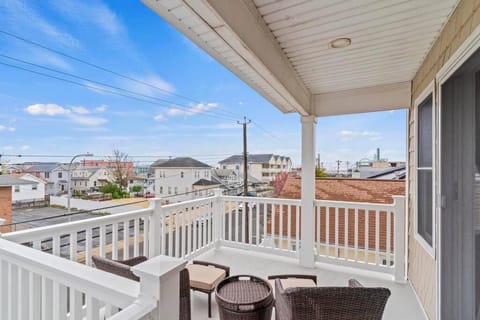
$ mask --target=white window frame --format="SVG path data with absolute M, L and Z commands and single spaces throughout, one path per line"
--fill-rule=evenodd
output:
M 437 159 L 436 136 L 437 138 L 436 131 L 437 126 L 436 122 L 437 108 L 436 99 L 435 80 L 433 80 L 415 100 L 414 103 L 414 126 L 415 133 L 414 146 L 415 144 L 414 153 L 415 157 L 414 161 L 415 183 L 414 189 L 415 191 L 414 218 L 414 239 L 422 246 L 424 250 L 434 258 L 436 254 L 436 205 L 436 163 Z M 418 170 L 422 169 L 431 169 L 432 173 L 432 245 L 429 244 L 418 231 Z M 418 153 L 419 155 L 418 142 L 419 136 L 418 131 L 419 127 L 418 108 L 431 94 L 432 98 L 432 166 L 419 168 L 418 165 Z

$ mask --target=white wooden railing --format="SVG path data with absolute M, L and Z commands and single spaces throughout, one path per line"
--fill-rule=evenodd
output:
M 113 319 L 135 319 L 155 308 L 152 296 L 130 291 L 134 296 L 111 299 L 100 294 L 102 285 L 110 286 L 110 292 L 123 292 L 116 280 L 108 284 L 100 280 L 94 290 L 80 283 L 83 279 L 79 272 L 83 270 L 97 270 L 90 268 L 92 255 L 106 256 L 115 259 L 125 259 L 139 255 L 147 255 L 150 259 L 159 255 L 182 259 L 190 259 L 210 248 L 224 246 L 252 250 L 293 257 L 297 257 L 301 246 L 301 200 L 265 198 L 222 196 L 217 192 L 215 196 L 162 206 L 159 199 L 151 199 L 149 208 L 106 216 L 3 234 L 0 240 L 2 244 L 9 241 L 25 244 L 20 251 L 11 250 L 0 258 L 2 271 L 0 282 L 2 297 L 14 296 L 0 300 L 18 302 L 11 307 L 1 309 L 9 315 L 25 314 L 19 306 L 19 299 L 28 292 L 28 303 L 35 305 L 30 310 L 35 310 L 37 304 L 50 301 L 37 298 L 53 291 L 52 299 L 60 299 L 56 312 L 63 315 L 67 307 L 94 315 L 99 310 L 108 316 L 123 308 Z M 392 274 L 396 280 L 404 280 L 404 197 L 394 197 L 394 204 L 378 204 L 315 200 L 314 238 L 302 240 L 314 242 L 316 261 L 343 265 Z M 55 278 L 50 261 L 45 256 L 61 262 L 55 267 L 64 270 Z M 27 250 L 43 255 L 34 255 L 36 264 L 28 263 Z M 67 305 L 63 301 L 66 288 L 71 288 Z M 93 297 L 92 303 L 80 297 Z M 25 279 L 15 284 L 11 279 Z M 36 288 L 39 280 L 42 284 L 41 289 Z M 71 319 L 78 319 L 66 312 Z M 75 280 L 68 280 L 68 274 Z M 74 268 L 87 268 L 79 271 Z
M 103 319 L 111 316 L 118 312 L 120 308 L 128 307 L 136 300 L 139 292 L 139 286 L 136 282 L 123 278 L 77 263 L 18 244 L 0 238 L 0 302 L 0 319 L 94 319 Z

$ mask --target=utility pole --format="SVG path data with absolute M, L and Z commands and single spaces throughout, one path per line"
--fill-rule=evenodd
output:
M 248 168 L 247 145 L 247 125 L 251 123 L 251 120 L 247 120 L 245 116 L 243 122 L 236 122 L 243 126 L 243 153 L 244 175 L 244 189 L 243 193 L 244 197 L 248 196 Z M 248 207 L 248 203 L 246 202 L 244 203 L 245 217 L 245 233 L 244 237 L 245 243 L 249 243 L 249 237 L 248 239 L 249 231 L 249 226 Z
M 338 160 L 336 161 L 337 165 L 337 176 L 339 176 L 340 169 L 340 165 L 342 161 L 340 160 Z

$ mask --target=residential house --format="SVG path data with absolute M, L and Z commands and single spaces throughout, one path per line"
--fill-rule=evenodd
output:
M 81 165 L 85 167 L 93 167 L 104 168 L 108 169 L 115 174 L 115 169 L 116 171 L 120 165 L 121 170 L 126 174 L 127 178 L 128 177 L 132 176 L 134 173 L 134 165 L 132 161 L 124 161 L 119 163 L 119 162 L 112 160 L 94 160 L 85 159 L 81 160 Z
M 111 182 L 114 182 L 115 180 L 113 173 L 108 169 L 104 167 L 85 167 L 81 166 L 71 170 L 71 187 L 73 191 L 84 193 L 90 192 L 99 191 L 101 187 Z
M 247 166 L 248 174 L 256 179 L 265 183 L 268 183 L 272 181 L 276 175 L 282 172 L 289 172 L 292 166 L 291 159 L 285 156 L 280 156 L 272 154 L 248 154 L 247 159 Z M 219 168 L 226 170 L 226 169 L 233 170 L 238 175 L 243 174 L 244 169 L 243 160 L 243 155 L 233 155 L 219 162 Z
M 192 190 L 194 194 L 194 198 L 200 198 L 204 197 L 213 196 L 215 193 L 215 189 L 222 189 L 222 184 L 216 181 L 208 180 L 203 178 L 199 180 L 192 184 Z
M 141 191 L 133 193 L 135 194 L 139 194 L 141 195 L 146 194 L 147 190 L 147 181 L 148 181 L 146 177 L 142 175 L 138 175 L 140 176 L 134 176 L 130 177 L 128 181 L 127 190 L 129 190 L 132 194 L 132 187 L 136 186 L 140 186 L 141 187 Z
M 43 202 L 45 199 L 47 182 L 41 178 L 35 176 L 29 173 L 17 173 L 8 175 L 9 177 L 18 179 L 26 182 L 22 184 L 17 184 L 12 186 L 12 203 L 31 202 Z
M 63 194 L 68 192 L 68 173 L 69 175 L 68 165 L 64 164 L 58 164 L 50 173 L 49 178 L 50 194 L 57 195 Z M 75 169 L 72 167 L 72 171 Z
M 193 190 L 193 184 L 202 179 L 211 180 L 211 167 L 204 163 L 189 157 L 180 157 L 168 160 L 158 160 L 151 165 L 155 172 L 155 195 L 160 198 L 166 199 L 170 202 L 184 201 L 195 197 Z

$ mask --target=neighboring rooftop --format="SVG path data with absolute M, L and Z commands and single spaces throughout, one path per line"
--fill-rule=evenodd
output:
M 152 167 L 161 168 L 211 168 L 210 166 L 202 162 L 197 160 L 190 157 L 178 157 L 176 158 L 164 161 L 163 160 L 159 160 L 155 161 L 152 165 Z
M 386 180 L 387 179 L 386 175 L 398 172 L 398 173 L 406 171 L 406 167 L 403 165 L 396 167 L 371 167 L 367 166 L 363 167 L 361 165 L 358 169 L 360 173 L 360 178 L 363 179 L 371 179 L 375 178 L 377 179 L 385 175 Z M 400 174 L 397 179 L 402 179 Z
M 201 179 L 192 184 L 194 185 L 192 186 L 210 186 L 222 184 L 215 181 L 211 181 L 206 179 Z
M 386 203 L 393 203 L 392 195 L 405 195 L 405 180 L 352 179 L 338 178 L 323 178 L 321 179 L 316 179 L 316 190 L 315 195 L 317 200 L 329 200 L 355 202 Z M 279 195 L 279 198 L 296 199 L 300 199 L 301 191 L 301 178 L 293 177 L 288 177 L 282 190 Z
M 30 173 L 39 172 L 50 172 L 57 167 L 61 163 L 53 162 L 28 162 L 23 164 L 27 167 L 25 171 Z
M 0 175 L 0 187 L 6 187 L 16 185 L 27 185 L 38 184 L 37 182 L 20 179 L 15 176 L 5 175 Z
M 288 161 L 290 158 L 288 157 L 271 154 L 248 154 L 247 157 L 247 162 L 252 163 L 268 163 L 273 156 L 276 160 L 280 159 L 281 161 L 286 160 Z M 233 155 L 219 162 L 221 164 L 233 164 L 242 163 L 243 161 L 243 155 Z

